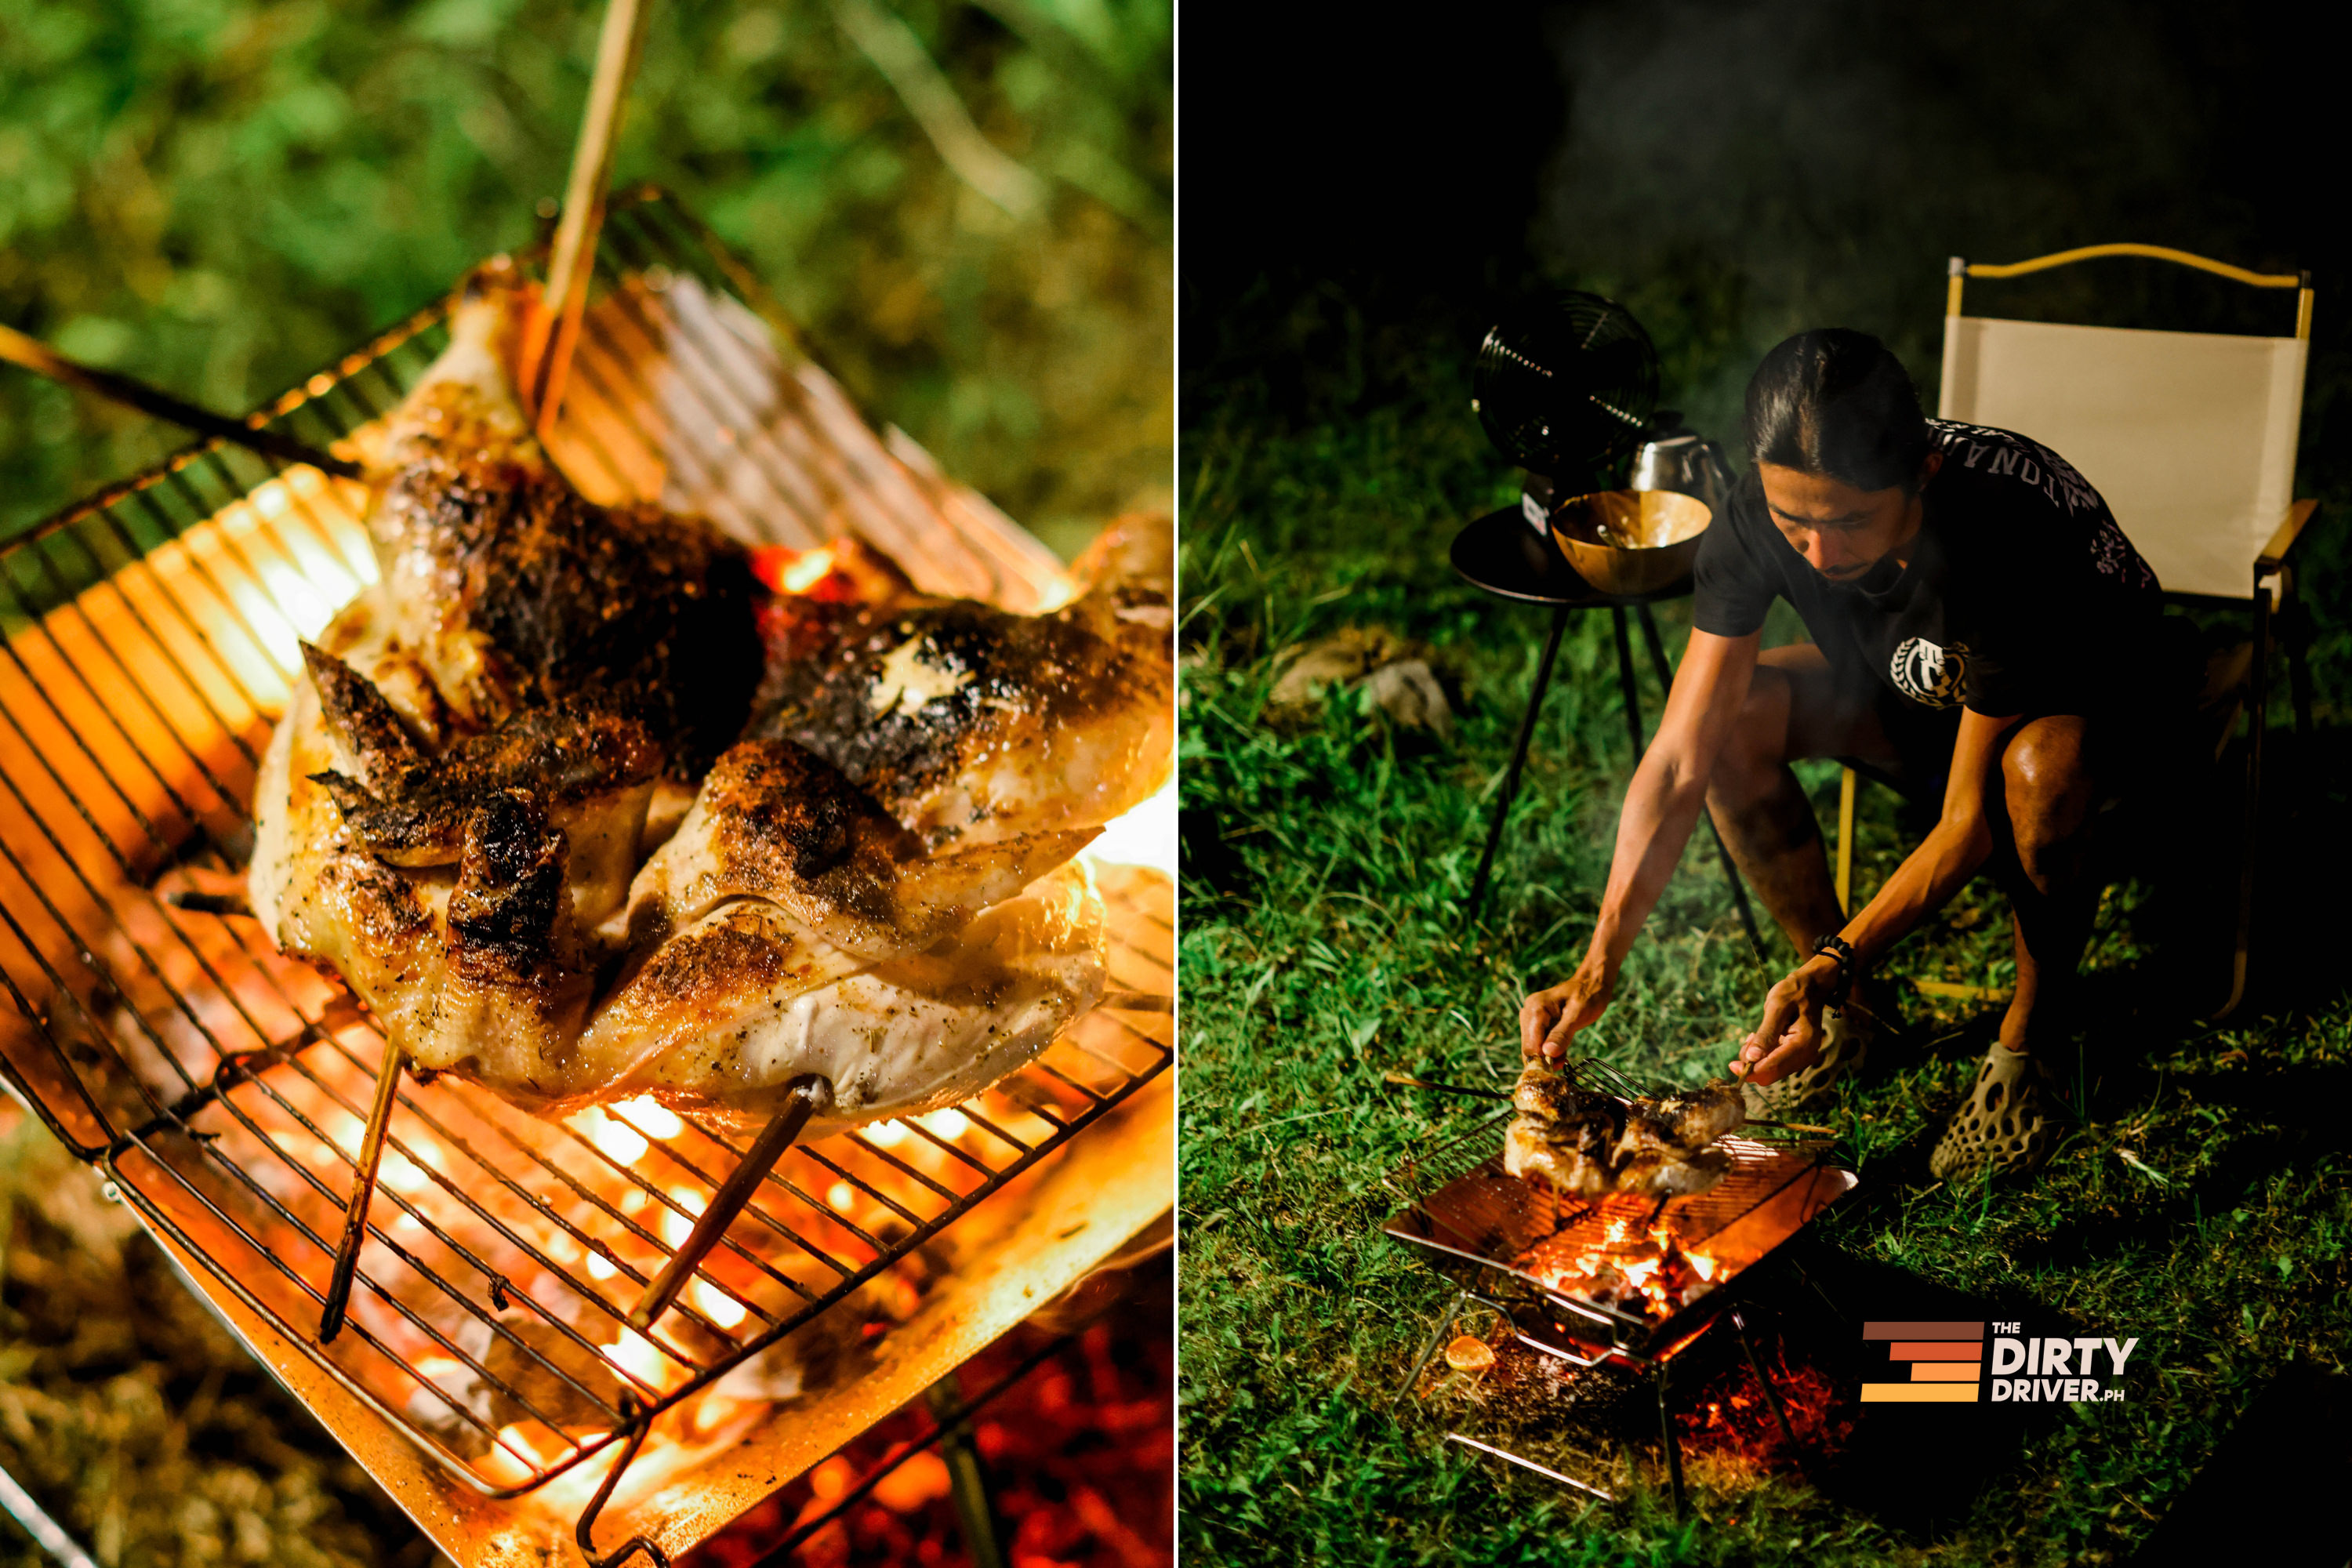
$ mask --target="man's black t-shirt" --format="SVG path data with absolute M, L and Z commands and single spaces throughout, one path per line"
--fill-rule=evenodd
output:
M 1874 678 L 1901 699 L 1926 710 L 1966 706 L 1990 718 L 2030 712 L 2142 710 L 2168 702 L 2181 679 L 2179 650 L 2165 631 L 2157 577 L 2125 537 L 2098 492 L 2056 453 L 2016 433 L 1944 421 L 1928 421 L 1945 461 L 1923 490 L 1924 521 L 1902 567 L 1888 558 L 1855 584 L 1831 584 L 1790 546 L 1770 520 L 1754 471 L 1740 478 L 1724 518 L 1708 530 L 1695 563 L 1695 625 L 1709 633 L 1738 637 L 1759 630 L 1776 595 L 1794 606 L 1833 668 L 1850 679 Z

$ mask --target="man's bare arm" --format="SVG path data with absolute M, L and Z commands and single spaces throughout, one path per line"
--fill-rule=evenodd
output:
M 1991 718 L 1965 710 L 1954 748 L 1944 805 L 1937 824 L 1867 904 L 1839 933 L 1852 946 L 1858 967 L 1874 962 L 1953 896 L 1979 869 L 1990 852 L 1992 840 L 1987 808 L 1990 790 L 2000 787 L 1996 776 L 2004 740 L 2021 717 Z M 1820 1008 L 1837 981 L 1838 961 L 1825 954 L 1811 959 L 1771 990 L 1758 1030 L 1748 1037 L 1732 1068 L 1764 1085 L 1813 1060 L 1820 1046 Z
M 1570 980 L 1528 995 L 1520 1011 L 1523 1053 L 1529 1058 L 1562 1059 L 1572 1035 L 1599 1017 L 1611 997 L 1619 970 L 1638 931 L 1674 873 L 1705 803 L 1708 779 L 1748 694 L 1761 634 L 1732 638 L 1695 630 L 1677 673 L 1661 725 L 1636 770 L 1622 809 L 1612 862 L 1595 929 L 1584 961 Z

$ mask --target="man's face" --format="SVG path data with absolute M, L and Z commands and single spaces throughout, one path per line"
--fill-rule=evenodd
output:
M 1885 557 L 1910 541 L 1919 522 L 1919 495 L 1898 487 L 1864 491 L 1831 478 L 1768 463 L 1759 465 L 1759 474 L 1769 515 L 1792 550 L 1801 554 L 1826 581 L 1849 584 L 1864 577 Z M 1940 466 L 1941 453 L 1931 453 L 1923 468 L 1922 483 Z

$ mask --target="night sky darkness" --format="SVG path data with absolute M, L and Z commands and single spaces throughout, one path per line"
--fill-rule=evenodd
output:
M 1411 25 L 1363 26 L 1362 14 L 1321 7 L 1269 26 L 1261 8 L 1188 0 L 1181 16 L 1180 324 L 1188 426 L 1237 377 L 1264 384 L 1275 416 L 1309 416 L 1392 395 L 1387 349 L 1476 336 L 1502 300 L 1544 279 L 1599 289 L 1630 304 L 1661 344 L 1666 397 L 1728 442 L 1747 375 L 1765 347 L 1806 325 L 1853 325 L 1886 337 L 1933 397 L 1947 256 L 2004 261 L 2105 239 L 2165 243 L 2263 269 L 2310 269 L 2319 294 L 2304 451 L 2305 487 L 2334 489 L 2352 478 L 2335 432 L 2346 417 L 2352 273 L 2344 264 L 2342 78 L 2323 41 L 2334 29 L 2268 10 L 2245 19 L 2176 0 L 1997 1 L 1942 7 L 1832 0 L 1617 0 L 1538 7 L 1456 3 L 1423 7 Z M 1972 309 L 2006 315 L 2210 330 L 2289 331 L 2293 296 L 2242 289 L 2157 263 L 2125 259 L 2013 283 L 1972 285 Z

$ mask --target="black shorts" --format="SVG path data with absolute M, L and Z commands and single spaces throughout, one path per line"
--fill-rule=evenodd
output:
M 2080 713 L 2089 721 L 2099 794 L 2104 799 L 2120 796 L 2128 779 L 2166 763 L 2168 749 L 2198 730 L 2191 721 L 2205 660 L 2198 628 L 2184 617 L 2167 616 L 2154 642 L 2147 676 L 2123 693 L 2108 693 L 2079 701 L 2053 700 L 2028 708 L 2025 720 L 2058 713 Z M 1874 715 L 1891 747 L 1892 756 L 1838 759 L 1920 805 L 1940 810 L 1963 708 L 1933 709 L 1910 701 L 1864 672 L 1841 672 L 1838 698 Z

